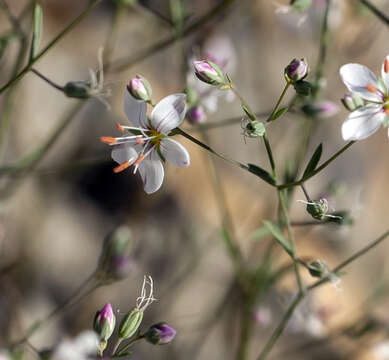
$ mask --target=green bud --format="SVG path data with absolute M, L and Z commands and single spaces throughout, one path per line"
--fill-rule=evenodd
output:
M 68 82 L 65 86 L 63 92 L 64 90 L 65 95 L 69 97 L 76 98 L 85 99 L 90 97 L 90 87 L 88 83 L 83 81 L 71 81 L 73 82 Z
M 143 311 L 139 310 L 138 308 L 134 308 L 132 311 L 128 312 L 122 320 L 119 327 L 119 331 L 118 335 L 120 339 L 128 339 L 132 337 L 137 331 L 143 319 Z
M 324 275 L 328 274 L 329 270 L 328 266 L 326 264 L 319 260 L 316 260 L 309 264 L 308 267 L 309 272 L 313 278 L 314 277 L 320 278 Z
M 301 80 L 294 83 L 293 84 L 295 90 L 298 95 L 305 96 L 309 96 L 312 90 L 312 86 L 309 82 Z
M 323 199 L 319 199 L 321 200 L 314 200 L 311 202 L 307 203 L 306 211 L 315 219 L 322 221 L 325 217 L 328 211 L 328 204 L 327 200 Z

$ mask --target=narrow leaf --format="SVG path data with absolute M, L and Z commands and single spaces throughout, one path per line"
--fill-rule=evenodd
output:
M 33 17 L 33 33 L 31 47 L 30 55 L 29 59 L 30 61 L 35 58 L 39 51 L 39 48 L 42 36 L 43 20 L 43 15 L 42 8 L 39 3 L 36 3 L 35 5 Z
M 305 170 L 303 175 L 303 179 L 307 177 L 314 171 L 318 164 L 320 160 L 322 153 L 322 143 L 320 143 L 320 144 L 316 149 L 309 162 Z
M 248 164 L 249 170 L 251 172 L 256 175 L 269 184 L 274 186 L 276 183 L 276 182 L 272 175 L 267 172 L 267 171 L 256 165 L 252 164 Z
M 248 109 L 246 105 L 242 103 L 241 105 L 243 110 L 245 113 L 250 119 L 250 120 L 255 121 L 256 119 L 254 114 L 252 114 L 252 112 Z
M 274 237 L 285 250 L 286 251 L 290 254 L 292 254 L 293 253 L 288 241 L 284 236 L 282 233 L 281 229 L 275 224 L 269 221 L 265 220 L 263 222 L 264 224 Z
M 280 109 L 272 116 L 271 121 L 275 120 L 280 117 L 290 109 L 287 107 L 285 107 Z

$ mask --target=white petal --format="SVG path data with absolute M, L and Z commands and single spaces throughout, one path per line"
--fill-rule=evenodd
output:
M 127 161 L 129 161 L 132 163 L 137 159 L 138 155 L 138 153 L 134 147 L 128 144 L 121 144 L 123 145 L 118 145 L 114 146 L 114 147 L 111 154 L 112 159 L 118 163 L 121 164 Z
M 124 110 L 126 114 L 129 121 L 137 127 L 147 128 L 147 122 L 146 116 L 147 106 L 146 102 L 141 100 L 137 100 L 131 95 L 126 88 L 124 96 Z
M 386 61 L 389 65 L 389 55 L 386 57 L 382 66 L 381 73 L 382 78 L 386 86 L 387 90 L 389 89 L 389 72 L 385 72 L 385 63 Z
M 181 124 L 184 119 L 186 111 L 186 94 L 174 94 L 168 96 L 163 99 L 156 105 L 151 114 L 151 122 L 153 127 L 158 131 L 166 135 L 173 129 L 177 127 Z
M 361 140 L 366 138 L 371 135 L 379 129 L 385 116 L 381 106 L 367 106 L 360 109 L 353 111 L 344 122 L 342 126 L 342 135 L 344 140 Z
M 165 159 L 174 165 L 180 167 L 190 166 L 190 156 L 187 150 L 179 143 L 174 140 L 167 138 L 163 138 L 160 143 L 160 148 L 161 152 Z
M 138 169 L 140 173 L 142 180 L 144 184 L 144 189 L 147 194 L 151 194 L 157 191 L 161 186 L 163 182 L 164 176 L 164 169 L 161 161 L 158 155 L 153 151 L 151 155 L 144 159 L 139 165 Z
M 339 72 L 343 82 L 350 91 L 358 94 L 366 100 L 375 101 L 382 101 L 382 96 L 378 93 L 374 93 L 368 90 L 366 86 L 370 85 L 375 87 L 377 90 L 379 87 L 378 80 L 374 73 L 367 67 L 359 64 L 346 64 L 341 67 Z

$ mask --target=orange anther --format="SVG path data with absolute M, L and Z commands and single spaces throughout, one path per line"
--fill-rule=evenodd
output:
M 127 161 L 123 163 L 113 169 L 114 173 L 118 173 L 124 170 L 130 166 L 132 164 L 128 161 Z
M 137 143 L 143 145 L 145 142 L 145 140 L 141 137 L 136 137 L 135 139 Z
M 372 93 L 376 93 L 377 91 L 377 90 L 373 85 L 369 84 L 367 86 L 366 84 L 366 89 Z
M 139 165 L 140 162 L 144 159 L 145 155 L 143 154 L 139 155 L 139 156 L 134 163 L 134 166 Z
M 387 115 L 389 116 L 389 106 L 388 108 L 384 108 L 386 109 L 384 110 Z
M 117 142 L 117 139 L 112 137 L 106 137 L 104 136 L 99 139 L 104 143 L 109 144 L 113 144 Z
M 121 124 L 117 123 L 117 128 L 119 131 L 124 132 L 125 130 Z
M 384 65 L 384 71 L 385 73 L 389 73 L 389 59 L 387 58 L 385 58 Z

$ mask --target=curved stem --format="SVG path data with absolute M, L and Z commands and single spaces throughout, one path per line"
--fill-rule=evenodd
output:
M 37 75 L 39 77 L 46 82 L 51 86 L 63 92 L 65 88 L 55 83 L 51 80 L 49 79 L 37 70 L 33 68 L 32 67 L 30 71 Z
M 2 87 L 0 89 L 0 94 L 4 92 L 8 88 L 22 78 L 31 68 L 35 62 L 36 62 L 47 52 L 63 37 L 74 28 L 77 24 L 81 22 L 97 4 L 103 0 L 94 0 L 88 7 L 67 26 L 63 30 L 43 49 L 14 77 L 10 80 Z

